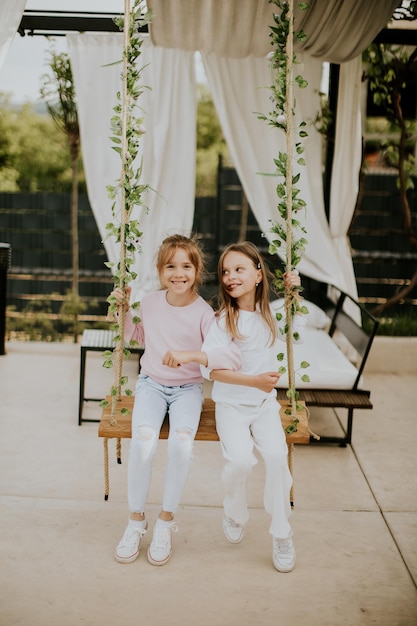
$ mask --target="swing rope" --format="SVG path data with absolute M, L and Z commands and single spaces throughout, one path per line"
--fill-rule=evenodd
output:
M 126 227 L 128 215 L 125 184 L 127 153 L 128 146 L 127 135 L 127 120 L 130 101 L 127 85 L 128 57 L 128 52 L 130 40 L 130 0 L 124 0 L 124 28 L 122 83 L 121 114 L 121 158 L 122 162 L 119 187 L 120 217 L 120 227 L 119 231 L 120 251 L 118 270 L 118 286 L 124 289 L 126 282 Z M 117 405 L 121 398 L 123 361 L 124 351 L 124 333 L 127 304 L 124 300 L 118 308 L 118 321 L 119 329 L 118 336 L 113 353 L 114 381 L 111 398 L 111 407 L 110 426 L 117 426 L 116 413 Z M 105 449 L 104 462 L 105 486 L 105 500 L 108 500 L 109 490 L 108 438 L 104 440 Z M 116 450 L 117 463 L 121 464 L 121 439 L 117 437 Z
M 286 83 L 286 184 L 287 191 L 286 196 L 286 270 L 287 276 L 292 270 L 292 258 L 291 254 L 292 246 L 292 202 L 293 156 L 293 113 L 292 109 L 293 93 L 292 75 L 293 69 L 293 5 L 292 0 L 288 4 L 288 15 L 289 29 L 287 37 L 287 60 Z M 287 358 L 289 389 L 293 391 L 295 378 L 294 365 L 292 322 L 292 316 L 291 312 L 293 299 L 294 298 L 292 289 L 285 287 L 285 310 L 287 331 L 286 336 Z M 294 393 L 291 396 L 291 406 L 293 414 L 296 415 L 296 403 Z
M 286 99 L 285 103 L 286 131 L 286 246 L 286 270 L 287 276 L 293 270 L 292 263 L 292 197 L 293 175 L 293 0 L 288 1 L 288 32 L 286 42 L 286 56 L 287 60 L 286 71 Z M 286 326 L 287 367 L 291 406 L 291 416 L 293 421 L 297 421 L 297 415 L 295 391 L 295 374 L 294 365 L 292 303 L 294 299 L 294 290 L 290 287 L 285 287 L 285 297 L 284 301 Z M 289 443 L 288 448 L 288 463 L 291 476 L 293 475 L 293 461 L 294 443 Z M 294 502 L 294 485 L 292 484 L 290 492 L 291 507 Z
M 294 11 L 293 0 L 288 1 L 288 31 L 286 41 L 286 66 L 285 85 L 286 89 L 285 108 L 286 131 L 285 135 L 286 141 L 286 165 L 285 182 L 287 191 L 286 196 L 286 270 L 287 275 L 293 270 L 292 249 L 293 234 L 292 229 L 293 185 L 293 155 L 294 151 L 293 110 L 293 103 L 294 99 L 293 88 L 294 42 Z M 284 304 L 286 328 L 286 336 L 288 383 L 290 395 L 291 417 L 292 423 L 296 425 L 299 421 L 297 414 L 297 399 L 295 385 L 295 375 L 293 341 L 293 302 L 299 298 L 299 291 L 291 287 L 285 286 L 284 299 Z M 292 477 L 293 475 L 293 465 L 294 443 L 288 443 L 288 466 Z M 294 481 L 291 486 L 290 495 L 291 508 L 294 506 Z M 308 419 L 307 406 L 306 413 Z
M 107 502 L 108 499 L 109 493 L 109 463 L 108 442 L 108 438 L 104 438 L 103 440 L 104 452 L 104 473 L 105 493 L 104 498 Z
M 292 247 L 293 237 L 293 156 L 294 152 L 293 137 L 293 118 L 294 114 L 293 107 L 294 100 L 293 87 L 294 44 L 294 19 L 293 0 L 289 0 L 287 5 L 288 9 L 287 17 L 288 31 L 286 38 L 286 73 L 285 78 L 286 88 L 285 109 L 286 131 L 286 252 L 286 270 L 287 276 L 293 269 Z M 297 414 L 297 395 L 295 385 L 295 375 L 293 341 L 293 326 L 294 302 L 300 298 L 298 289 L 285 286 L 284 298 L 284 304 L 286 327 L 287 366 L 288 374 L 288 385 L 290 400 L 290 409 L 292 424 L 297 425 L 299 421 Z M 288 464 L 291 475 L 293 476 L 293 465 L 294 443 L 290 442 L 288 446 Z M 294 482 L 290 491 L 291 506 L 294 507 Z M 320 438 L 308 427 L 308 433 L 316 439 Z M 309 422 L 309 413 L 308 408 L 304 407 L 307 423 Z
M 124 9 L 125 13 L 124 28 L 123 67 L 122 76 L 122 105 L 121 120 L 122 124 L 121 137 L 121 157 L 122 163 L 119 188 L 120 194 L 120 231 L 119 235 L 120 245 L 120 254 L 118 271 L 118 285 L 124 290 L 127 271 L 126 273 L 126 228 L 128 213 L 126 203 L 126 193 L 125 184 L 127 153 L 127 114 L 129 106 L 129 95 L 127 87 L 127 77 L 129 38 L 130 8 L 130 4 L 129 0 L 125 0 Z M 127 303 L 124 301 L 119 307 L 118 314 L 119 328 L 118 337 L 114 353 L 114 388 L 112 398 L 111 426 L 115 424 L 115 415 L 117 403 L 121 397 L 121 384 L 123 363 L 125 318 Z

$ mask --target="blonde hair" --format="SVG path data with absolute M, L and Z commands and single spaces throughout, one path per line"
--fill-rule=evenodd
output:
M 224 250 L 221 255 L 218 263 L 219 297 L 219 309 L 217 315 L 224 313 L 227 331 L 232 338 L 242 338 L 238 329 L 239 308 L 236 299 L 229 295 L 224 285 L 222 275 L 224 259 L 229 252 L 237 252 L 246 256 L 253 264 L 255 268 L 261 271 L 262 279 L 255 289 L 255 305 L 258 305 L 260 312 L 270 331 L 271 339 L 271 344 L 277 339 L 278 333 L 276 323 L 270 308 L 269 291 L 270 287 L 269 283 L 274 279 L 273 275 L 265 263 L 256 246 L 252 242 L 245 241 L 245 242 L 229 244 Z
M 158 250 L 156 265 L 158 273 L 161 276 L 164 266 L 170 262 L 176 251 L 179 248 L 183 249 L 187 254 L 191 263 L 195 269 L 195 282 L 192 289 L 197 293 L 202 283 L 205 270 L 203 253 L 196 239 L 190 238 L 179 234 L 175 234 L 164 239 Z

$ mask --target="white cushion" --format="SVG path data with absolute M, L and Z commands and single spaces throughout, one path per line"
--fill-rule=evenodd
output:
M 306 326 L 304 334 L 304 341 L 300 344 L 294 344 L 293 349 L 294 356 L 295 384 L 296 389 L 308 388 L 315 389 L 351 389 L 357 377 L 357 369 L 337 346 L 329 335 L 325 331 Z M 277 388 L 288 388 L 288 371 L 279 378 Z M 277 367 L 282 365 L 288 369 L 286 355 L 286 343 L 282 342 L 282 349 L 278 350 L 284 353 L 286 358 L 281 362 L 277 362 Z M 304 360 L 311 365 L 304 369 L 300 369 L 300 365 Z M 310 382 L 303 382 L 300 377 L 305 374 L 309 376 Z
M 323 310 L 315 304 L 307 300 L 303 300 L 302 303 L 304 305 L 308 308 L 308 313 L 304 315 L 306 323 L 306 326 L 308 326 L 319 329 L 325 329 L 329 327 L 331 320 Z M 271 306 L 275 312 L 279 312 L 284 316 L 284 299 L 280 298 L 271 302 Z

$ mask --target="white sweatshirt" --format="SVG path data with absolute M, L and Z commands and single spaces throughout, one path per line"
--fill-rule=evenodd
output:
M 212 325 L 203 343 L 202 350 L 211 353 L 220 349 L 224 354 L 224 349 L 229 348 L 232 352 L 237 345 L 241 353 L 242 363 L 240 373 L 252 375 L 275 371 L 283 364 L 277 360 L 277 355 L 283 352 L 282 342 L 285 341 L 285 335 L 278 333 L 278 340 L 270 346 L 270 331 L 259 311 L 251 312 L 241 310 L 239 313 L 238 328 L 243 339 L 231 339 L 226 330 L 224 316 L 216 320 Z M 257 405 L 270 395 L 276 395 L 276 389 L 269 393 L 264 392 L 256 388 L 214 381 L 212 395 L 214 401 L 233 405 L 240 404 Z M 301 315 L 295 315 L 293 321 L 293 333 L 299 333 L 299 338 L 294 343 L 302 343 L 305 324 L 305 317 Z M 204 377 L 210 380 L 210 371 L 217 368 L 201 366 L 201 370 Z

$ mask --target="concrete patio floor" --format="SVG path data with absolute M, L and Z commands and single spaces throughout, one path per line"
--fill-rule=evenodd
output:
M 157 569 L 147 562 L 146 551 L 152 532 L 145 535 L 140 559 L 126 566 L 116 562 L 112 554 L 126 524 L 126 474 L 127 442 L 122 445 L 123 464 L 116 465 L 114 442 L 110 442 L 110 497 L 104 502 L 103 441 L 97 435 L 97 423 L 78 424 L 79 345 L 7 342 L 5 355 L 0 356 L 1 420 L 0 457 L 0 625 L 44 626 L 111 625 L 273 626 L 417 626 L 417 339 L 376 338 L 365 373 L 365 387 L 370 388 L 374 410 L 355 412 L 352 447 L 315 444 L 296 446 L 294 457 L 295 505 L 292 521 L 298 564 L 291 574 L 280 574 L 272 568 L 269 520 L 262 503 L 263 462 L 255 466 L 249 488 L 251 516 L 242 544 L 229 545 L 222 534 L 221 452 L 218 442 L 196 442 L 192 470 L 177 517 L 179 531 L 174 537 L 174 556 L 166 566 Z M 114 373 L 101 367 L 102 355 L 90 352 L 87 359 L 87 394 L 102 396 L 108 392 Z M 151 530 L 160 505 L 166 441 L 159 442 L 147 512 Z M 312 409 L 311 428 L 318 433 L 336 432 L 339 427 L 334 410 Z M 99 418 L 101 409 L 92 402 L 84 407 L 84 417 Z M 137 374 L 137 361 L 125 364 L 131 381 Z

